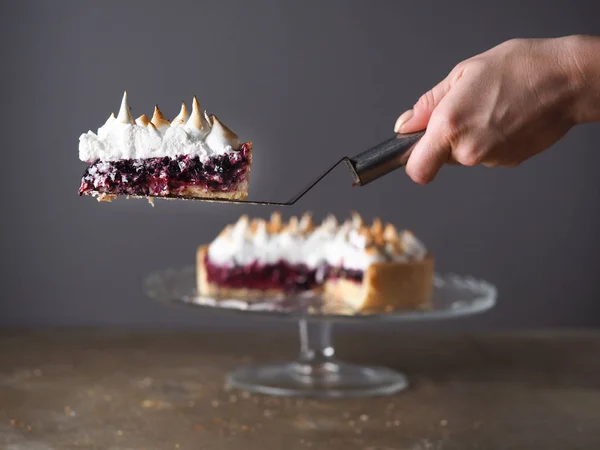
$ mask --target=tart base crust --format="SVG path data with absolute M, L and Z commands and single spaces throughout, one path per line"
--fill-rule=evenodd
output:
M 200 187 L 194 186 L 187 187 L 171 197 L 165 196 L 146 196 L 124 195 L 105 193 L 100 193 L 95 191 L 91 191 L 83 195 L 90 195 L 96 198 L 98 202 L 110 202 L 119 197 L 134 198 L 162 199 L 169 200 L 176 200 L 181 199 L 180 196 L 191 197 L 201 199 L 215 199 L 238 200 L 245 200 L 248 196 L 249 180 L 247 179 L 237 185 L 236 190 L 227 192 L 207 191 Z
M 365 313 L 398 310 L 417 310 L 430 308 L 433 284 L 434 261 L 432 255 L 428 255 L 421 261 L 378 263 L 373 264 L 366 270 L 362 283 L 342 278 L 327 280 L 324 285 L 324 295 L 327 303 L 341 307 L 347 308 L 351 311 Z

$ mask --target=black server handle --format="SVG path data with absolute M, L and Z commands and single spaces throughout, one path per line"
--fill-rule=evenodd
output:
M 405 165 L 415 145 L 425 132 L 420 132 L 405 134 L 398 134 L 363 152 L 353 157 L 348 158 L 346 161 L 352 173 L 355 185 L 363 186 Z

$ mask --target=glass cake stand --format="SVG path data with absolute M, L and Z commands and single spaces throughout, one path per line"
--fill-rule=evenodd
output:
M 457 318 L 483 312 L 493 307 L 497 296 L 497 289 L 488 282 L 454 274 L 444 275 L 435 275 L 431 309 L 419 311 L 392 311 L 369 314 L 337 314 L 325 309 L 319 297 L 313 294 L 266 298 L 258 302 L 249 302 L 243 298 L 219 298 L 198 296 L 196 289 L 196 269 L 192 266 L 179 269 L 167 269 L 153 273 L 143 281 L 144 292 L 152 298 L 166 303 L 233 313 L 275 317 L 299 322 L 300 353 L 296 361 L 270 364 L 253 365 L 237 368 L 226 375 L 226 386 L 256 393 L 281 396 L 298 396 L 328 398 L 344 398 L 394 394 L 408 387 L 408 381 L 404 375 L 389 368 L 349 364 L 334 358 L 335 352 L 331 337 L 332 324 L 336 322 L 408 322 Z

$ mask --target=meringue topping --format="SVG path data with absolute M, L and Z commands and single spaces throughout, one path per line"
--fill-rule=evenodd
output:
M 116 120 L 121 123 L 128 124 L 133 124 L 135 123 L 131 114 L 129 107 L 127 103 L 127 91 L 125 91 L 122 100 L 119 112 Z
M 321 227 L 328 230 L 333 230 L 337 228 L 338 226 L 338 222 L 336 218 L 333 214 L 329 214 L 322 222 Z
M 221 122 L 216 116 L 212 115 L 211 127 L 210 131 L 206 137 L 205 141 L 209 147 L 223 147 L 225 148 L 230 147 L 235 150 L 239 149 L 240 143 L 238 136 Z
M 151 122 L 147 115 L 143 114 L 135 120 L 136 125 L 147 128 L 147 129 L 153 133 L 158 133 L 158 131 L 155 126 Z
M 302 231 L 312 231 L 313 228 L 314 230 L 314 225 L 312 219 L 312 214 L 310 213 L 307 213 L 303 214 L 299 222 L 299 229 Z
M 256 228 L 254 232 L 255 239 L 259 242 L 263 242 L 268 239 L 268 234 L 267 225 L 266 221 L 262 220 L 259 220 L 256 225 Z
M 387 223 L 384 229 L 383 233 L 383 237 L 385 241 L 392 242 L 397 242 L 399 237 L 398 238 L 398 233 L 395 227 L 391 223 Z
M 236 231 L 240 232 L 241 231 L 245 232 L 249 227 L 249 222 L 250 224 L 249 217 L 246 215 L 242 215 L 238 220 L 235 225 L 234 227 Z
M 364 225 L 362 225 L 358 228 L 357 235 L 362 238 L 363 245 L 364 245 L 368 246 L 372 244 L 374 239 L 370 229 Z
M 373 221 L 371 228 L 371 232 L 375 237 L 379 235 L 383 234 L 383 225 L 381 219 L 377 218 L 376 217 Z
M 402 233 L 400 241 L 402 250 L 406 253 L 415 255 L 415 258 L 423 259 L 427 254 L 427 250 L 423 244 L 410 230 L 406 230 Z
M 251 220 L 249 229 L 251 234 L 252 233 L 256 233 L 257 230 L 261 227 L 265 227 L 266 230 L 266 223 L 267 222 L 262 219 L 256 218 Z
M 282 227 L 282 219 L 281 214 L 277 211 L 276 211 L 271 214 L 269 225 L 269 231 L 273 233 L 277 233 L 281 231 Z
M 299 229 L 299 221 L 297 217 L 296 216 L 292 216 L 289 220 L 287 226 L 283 228 L 288 232 L 292 233 L 296 233 Z
M 167 128 L 170 127 L 170 123 L 162 113 L 159 108 L 156 104 L 154 110 L 153 115 L 151 121 L 154 126 L 159 130 L 162 131 Z
M 185 124 L 189 117 L 189 113 L 186 104 L 182 100 L 181 108 L 179 113 L 171 122 L 171 126 L 181 125 Z
M 265 264 L 275 263 L 283 259 L 293 264 L 303 264 L 310 268 L 316 268 L 324 264 L 348 269 L 365 270 L 373 263 L 387 261 L 398 261 L 421 260 L 426 256 L 427 251 L 423 244 L 409 231 L 397 232 L 393 226 L 388 224 L 377 239 L 366 239 L 373 236 L 371 228 L 364 225 L 357 226 L 356 214 L 340 224 L 334 216 L 330 215 L 319 225 L 308 232 L 302 229 L 303 224 L 313 223 L 311 214 L 304 214 L 300 219 L 295 216 L 290 217 L 286 223 L 282 223 L 280 213 L 273 213 L 269 222 L 260 219 L 250 222 L 247 216 L 242 216 L 235 225 L 227 227 L 211 244 L 208 249 L 210 259 L 218 264 L 229 265 L 245 265 L 254 262 Z M 380 222 L 376 219 L 375 224 Z
M 228 235 L 230 235 L 233 229 L 233 225 L 229 224 L 231 225 L 228 225 L 223 229 L 219 235 L 219 237 L 223 238 L 227 238 Z
M 198 102 L 196 97 L 194 95 L 192 105 L 192 112 L 186 124 L 186 129 L 193 130 L 199 134 L 203 138 L 208 134 L 211 128 L 208 122 L 202 113 Z
M 112 161 L 123 159 L 141 159 L 159 157 L 175 157 L 181 155 L 198 156 L 203 162 L 209 160 L 212 155 L 221 154 L 239 149 L 240 143 L 238 136 L 214 116 L 202 111 L 196 97 L 193 99 L 191 116 L 188 112 L 187 107 L 183 101 L 180 112 L 171 124 L 156 105 L 151 120 L 144 113 L 134 121 L 129 108 L 127 92 L 124 92 L 118 115 L 111 114 L 103 125 L 95 133 L 90 131 L 81 135 L 79 139 L 79 156 L 82 161 L 90 162 L 95 160 Z M 214 123 L 214 130 L 210 125 Z
M 109 124 L 116 119 L 116 118 L 113 111 L 107 119 L 104 125 L 102 126 L 105 126 Z
M 146 127 L 150 124 L 150 120 L 146 114 L 143 114 L 135 120 L 135 122 L 137 125 Z
M 353 226 L 358 228 L 362 226 L 363 224 L 363 220 L 361 216 L 358 212 L 354 211 L 352 213 L 351 211 L 351 216 L 352 224 Z

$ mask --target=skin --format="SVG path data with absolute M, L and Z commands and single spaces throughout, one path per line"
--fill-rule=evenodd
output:
M 424 184 L 431 182 L 444 164 L 474 165 L 513 167 L 549 148 L 577 124 L 600 121 L 600 37 L 586 36 L 571 36 L 555 39 L 517 39 L 505 42 L 485 52 L 460 63 L 437 85 L 419 99 L 413 108 L 400 116 L 395 125 L 395 132 L 408 133 L 426 129 L 426 133 L 413 149 L 406 167 L 407 174 L 417 183 Z

